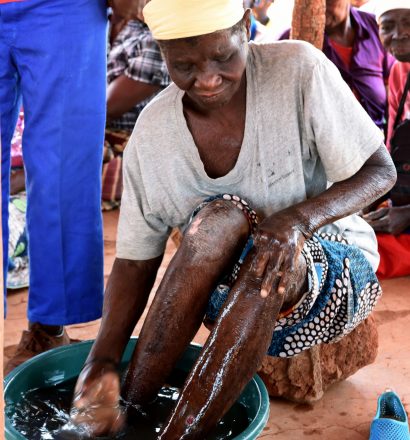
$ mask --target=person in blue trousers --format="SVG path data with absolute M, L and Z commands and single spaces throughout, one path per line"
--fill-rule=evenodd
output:
M 10 145 L 19 110 L 23 105 L 25 116 L 25 128 L 23 136 L 23 148 L 28 202 L 27 225 L 29 238 L 30 282 L 28 305 L 29 330 L 24 331 L 15 356 L 5 367 L 6 373 L 35 354 L 70 342 L 63 326 L 95 320 L 101 316 L 103 292 L 103 249 L 102 220 L 100 206 L 102 153 L 106 108 L 106 41 L 107 11 L 105 0 L 0 0 L 0 118 L 2 153 L 2 201 L 3 255 L 7 256 L 9 179 L 10 171 Z M 7 275 L 7 257 L 3 269 Z

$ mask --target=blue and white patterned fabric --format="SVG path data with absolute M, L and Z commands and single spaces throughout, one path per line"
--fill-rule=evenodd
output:
M 309 288 L 300 301 L 284 316 L 280 316 L 276 324 L 268 354 L 277 357 L 291 357 L 318 344 L 336 342 L 353 330 L 357 325 L 369 316 L 381 294 L 381 288 L 371 266 L 359 248 L 348 244 L 342 236 L 330 234 L 315 234 L 312 238 L 306 241 L 302 253 L 307 263 L 308 281 Z M 206 316 L 208 321 L 215 321 L 228 296 L 231 287 L 236 279 L 242 263 L 253 245 L 252 234 L 234 268 L 231 275 L 222 280 L 211 295 Z M 246 202 L 235 196 L 223 195 L 207 199 L 194 212 L 193 217 L 209 202 L 218 198 L 230 200 L 242 210 L 252 225 L 252 232 L 257 227 L 257 216 Z

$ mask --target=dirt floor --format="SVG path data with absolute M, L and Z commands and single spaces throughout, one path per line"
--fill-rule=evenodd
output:
M 259 438 L 281 440 L 363 440 L 368 439 L 371 420 L 375 414 L 378 395 L 388 388 L 394 389 L 401 397 L 408 412 L 410 411 L 410 357 L 409 328 L 410 306 L 410 277 L 383 282 L 384 294 L 374 313 L 379 327 L 379 354 L 375 363 L 363 369 L 347 380 L 330 388 L 322 399 L 314 405 L 300 405 L 280 400 L 271 400 L 269 423 Z M 8 317 L 5 324 L 5 357 L 11 355 L 13 350 L 12 346 L 18 343 L 22 331 L 27 325 L 26 314 L 27 290 L 9 293 L 8 304 Z M 104 213 L 105 238 L 105 278 L 107 279 L 114 259 L 116 230 L 118 215 L 118 211 Z M 71 337 L 84 340 L 94 338 L 98 329 L 99 321 L 86 324 L 72 326 L 67 329 Z M 154 292 L 176 247 L 170 242 L 162 265 Z M 202 344 L 209 333 L 203 326 L 194 340 Z M 141 327 L 140 322 L 133 334 L 138 334 Z

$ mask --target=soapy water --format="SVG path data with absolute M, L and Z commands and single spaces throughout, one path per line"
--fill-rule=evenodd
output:
M 69 414 L 76 378 L 48 388 L 34 389 L 24 393 L 18 403 L 13 405 L 7 405 L 6 414 L 15 429 L 29 440 L 80 440 L 91 439 L 70 423 Z M 155 401 L 143 408 L 127 406 L 127 419 L 125 427 L 116 436 L 104 437 L 94 437 L 94 439 L 105 440 L 155 440 L 167 418 L 175 405 L 179 395 L 180 389 L 174 386 L 164 386 L 159 392 Z M 226 440 L 234 438 L 246 429 L 250 422 L 245 406 L 236 402 L 209 436 L 205 440 Z

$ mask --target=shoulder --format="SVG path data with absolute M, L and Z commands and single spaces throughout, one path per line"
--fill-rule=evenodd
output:
M 377 42 L 378 46 L 383 47 L 380 41 L 379 36 L 379 28 L 376 19 L 375 15 L 371 13 L 356 9 L 357 8 L 351 7 L 351 14 L 359 27 L 358 38 L 365 41 L 368 37 L 368 35 L 372 37 L 372 41 Z M 364 33 L 362 29 L 364 29 Z
M 140 51 L 145 49 L 143 48 L 151 48 L 159 50 L 159 48 L 150 31 L 148 27 L 143 23 L 138 20 L 130 20 L 126 25 L 117 38 L 118 38 L 127 51 Z
M 176 129 L 176 124 L 172 123 L 176 110 L 176 103 L 180 96 L 181 91 L 173 82 L 171 84 L 154 97 L 142 111 L 139 116 L 137 121 L 131 138 L 129 144 L 134 144 L 138 142 L 139 147 L 144 145 L 151 146 L 155 143 L 155 139 L 163 138 L 171 135 Z
M 158 120 L 169 119 L 169 112 L 175 110 L 175 102 L 179 94 L 183 92 L 172 82 L 168 87 L 163 90 L 152 99 L 149 104 L 145 107 L 140 116 L 144 121 L 155 116 Z
M 142 38 L 152 38 L 151 33 L 147 25 L 138 20 L 131 20 L 129 21 L 128 21 L 125 27 L 127 33 Z
M 378 29 L 378 27 L 375 15 L 372 13 L 368 12 L 352 7 L 352 13 L 356 15 L 358 17 L 365 23 L 374 28 Z
M 310 70 L 319 64 L 323 63 L 326 59 L 325 55 L 319 50 L 312 45 L 303 41 L 287 40 L 263 44 L 251 44 L 250 46 L 253 59 L 256 65 L 263 69 L 281 69 L 292 70 L 300 72 L 306 69 Z

